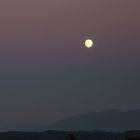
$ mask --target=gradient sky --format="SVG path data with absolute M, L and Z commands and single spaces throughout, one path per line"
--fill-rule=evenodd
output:
M 140 108 L 140 58 L 140 0 L 1 0 L 0 3 L 0 124 L 3 125 L 18 123 L 33 123 L 38 125 L 49 124 L 64 117 L 90 111 L 109 109 L 115 108 L 124 110 Z M 84 40 L 87 38 L 94 38 L 95 48 L 89 49 L 84 48 Z

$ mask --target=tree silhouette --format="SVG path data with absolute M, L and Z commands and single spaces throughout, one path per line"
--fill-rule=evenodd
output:
M 73 134 L 68 134 L 66 140 L 76 140 L 76 136 Z

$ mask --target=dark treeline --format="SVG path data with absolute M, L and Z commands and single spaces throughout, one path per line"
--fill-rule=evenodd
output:
M 140 131 L 128 131 L 123 133 L 113 132 L 95 131 L 75 131 L 71 132 L 61 131 L 46 131 L 44 132 L 6 132 L 0 133 L 0 140 L 140 140 Z

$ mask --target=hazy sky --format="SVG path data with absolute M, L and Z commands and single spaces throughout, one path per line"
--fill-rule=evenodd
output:
M 48 124 L 59 119 L 67 116 L 90 111 L 115 108 L 124 110 L 140 108 L 140 35 L 140 0 L 1 0 L 0 3 L 0 125 L 15 123 L 22 123 Z M 94 38 L 95 48 L 89 49 L 84 48 L 84 40 L 87 38 Z

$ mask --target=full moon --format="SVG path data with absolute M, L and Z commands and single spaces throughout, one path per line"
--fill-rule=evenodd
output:
M 93 41 L 91 39 L 87 39 L 85 42 L 85 46 L 88 48 L 91 48 L 93 45 Z

